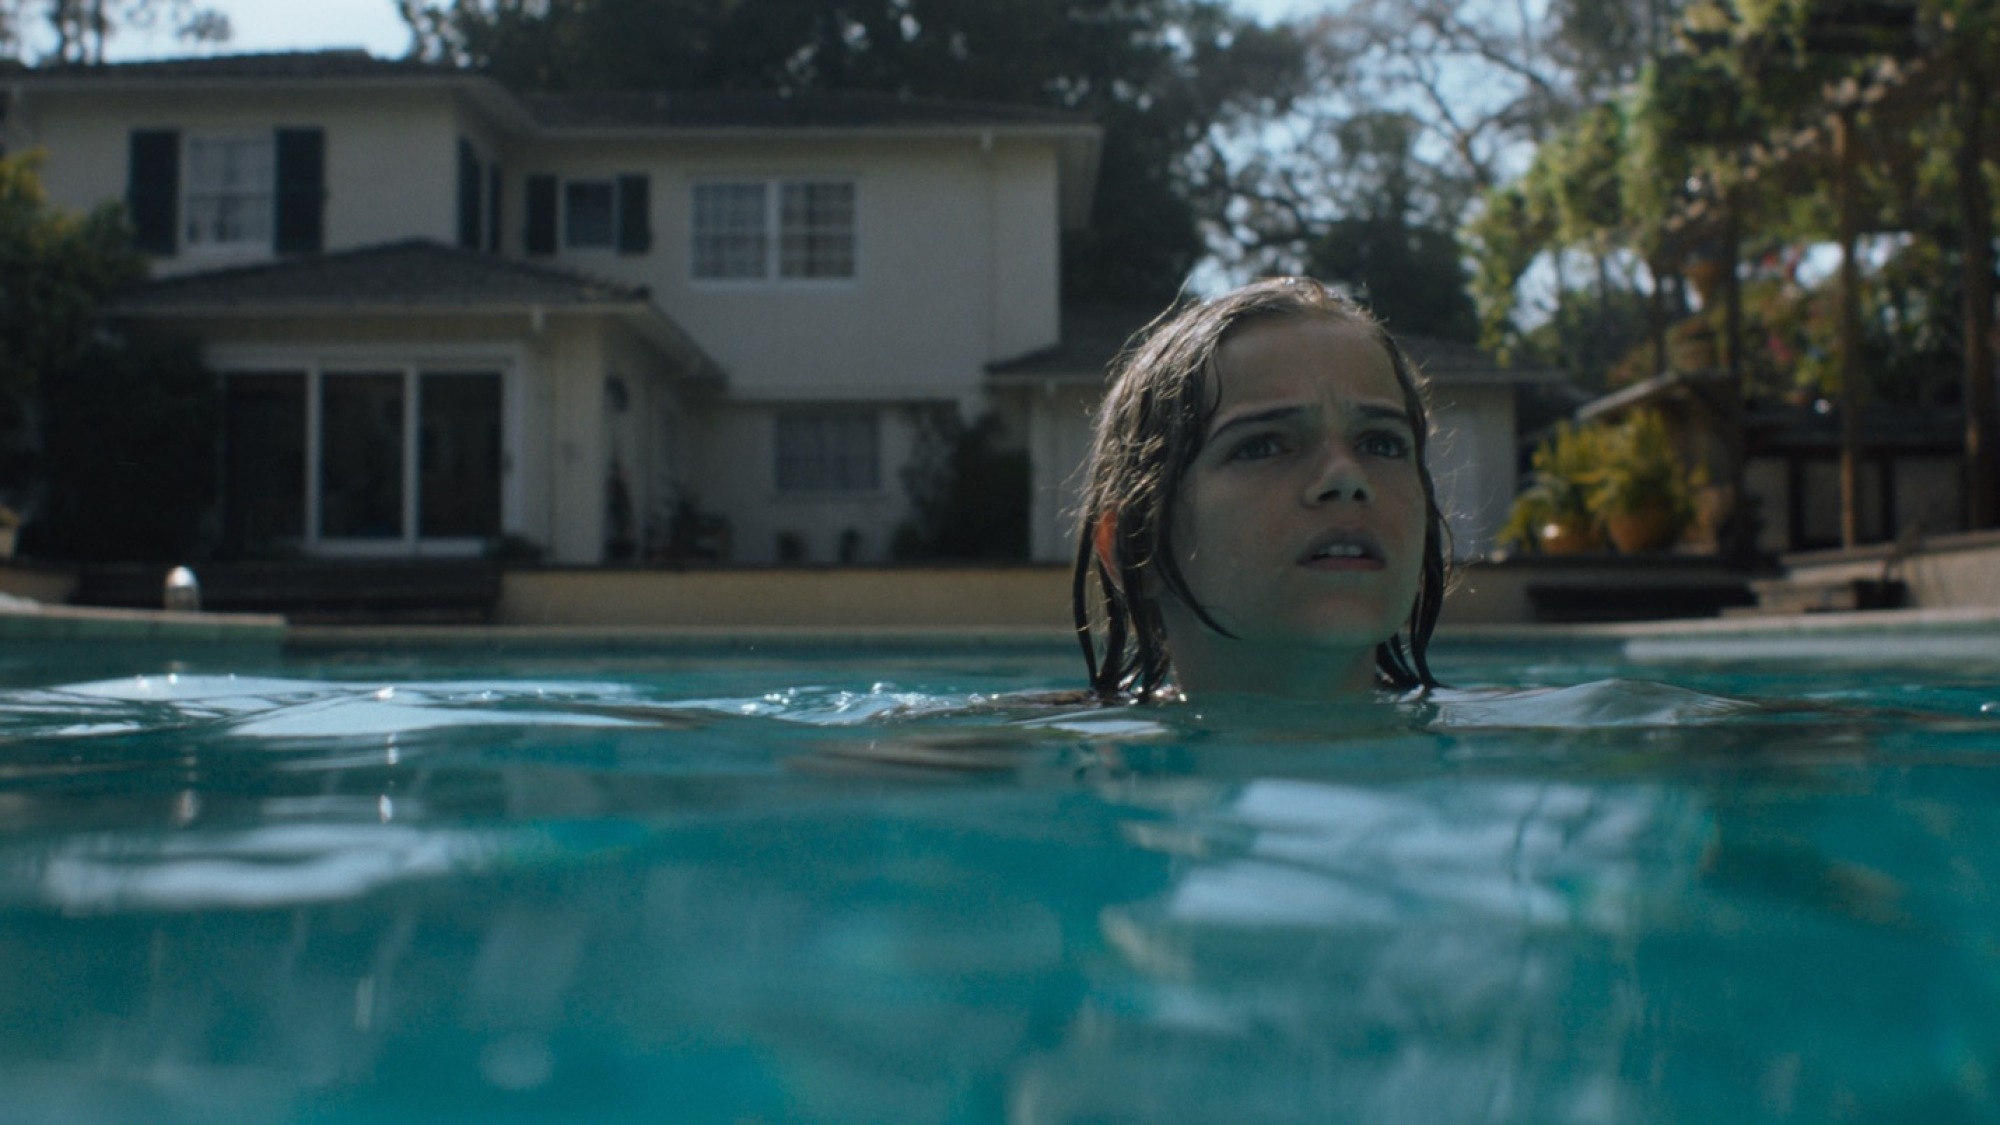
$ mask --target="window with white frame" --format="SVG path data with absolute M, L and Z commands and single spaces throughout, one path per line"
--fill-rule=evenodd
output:
M 276 163 L 274 137 L 268 136 L 190 137 L 187 143 L 186 245 L 191 248 L 267 248 L 271 245 Z
M 611 181 L 569 181 L 564 184 L 564 203 L 565 245 L 574 248 L 608 248 L 614 245 L 615 218 L 614 189 Z
M 784 410 L 775 415 L 776 486 L 780 492 L 872 492 L 879 488 L 880 437 L 878 412 L 864 409 L 838 408 Z
M 698 280 L 845 280 L 856 276 L 855 185 L 851 180 L 831 179 L 705 181 L 694 185 L 692 274 Z

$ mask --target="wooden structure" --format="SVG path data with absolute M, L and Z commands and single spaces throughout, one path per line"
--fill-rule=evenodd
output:
M 1948 104 L 1957 123 L 1958 220 L 1963 234 L 1966 341 L 1963 356 L 1965 527 L 1976 529 L 2000 526 L 2000 416 L 1996 416 L 1992 203 L 1981 170 L 1993 143 L 1994 117 L 1986 110 L 1987 80 L 1983 70 L 2000 60 L 1977 57 L 1969 36 L 1959 36 L 1955 48 L 1919 58 L 1881 58 L 1861 78 L 1848 78 L 1826 89 L 1820 121 L 1781 136 L 1750 144 L 1735 156 L 1740 175 L 1700 178 L 1700 188 L 1666 224 L 1663 257 L 1674 262 L 1705 246 L 1723 249 L 1720 298 L 1724 303 L 1724 358 L 1738 437 L 1728 469 L 1740 486 L 1743 462 L 1740 438 L 1743 358 L 1739 244 L 1743 219 L 1765 202 L 1777 202 L 1802 182 L 1832 181 L 1841 261 L 1836 277 L 1838 370 L 1840 374 L 1842 539 L 1849 548 L 1861 541 L 1860 506 L 1866 385 L 1861 368 L 1860 277 L 1856 246 L 1862 235 L 1901 228 L 1882 219 L 1887 208 L 1866 206 L 1861 171 L 1870 161 L 1904 180 L 1918 162 L 1909 137 L 1911 124 Z

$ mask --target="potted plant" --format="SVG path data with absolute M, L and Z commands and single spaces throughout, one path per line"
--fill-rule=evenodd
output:
M 1694 514 L 1696 492 L 1705 484 L 1705 473 L 1687 471 L 1677 454 L 1663 416 L 1655 410 L 1636 410 L 1619 425 L 1602 431 L 1598 464 L 1586 475 L 1589 508 L 1599 517 L 1619 553 L 1630 554 L 1664 550 L 1676 543 Z
M 1573 554 L 1603 549 L 1604 529 L 1591 507 L 1592 481 L 1602 459 L 1603 431 L 1594 427 L 1577 427 L 1559 422 L 1552 438 L 1539 443 L 1532 456 L 1530 483 L 1517 497 L 1497 540 L 1502 544 L 1549 554 Z

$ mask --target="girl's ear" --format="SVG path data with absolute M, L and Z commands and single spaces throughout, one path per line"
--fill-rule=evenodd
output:
M 1107 510 L 1099 514 L 1093 528 L 1093 550 L 1097 561 L 1108 580 L 1115 589 L 1120 586 L 1120 570 L 1116 562 L 1117 517 L 1115 511 Z

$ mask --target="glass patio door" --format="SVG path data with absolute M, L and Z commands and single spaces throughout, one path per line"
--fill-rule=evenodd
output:
M 400 372 L 326 372 L 320 378 L 320 411 L 318 537 L 322 540 L 406 540 L 408 521 L 405 458 L 407 376 Z
M 490 370 L 401 369 L 232 372 L 225 379 L 223 526 L 230 546 L 250 554 L 292 549 L 333 555 L 472 554 L 501 534 L 504 456 L 502 375 Z
M 425 372 L 419 380 L 418 518 L 421 537 L 428 540 L 488 539 L 501 533 L 501 479 L 503 467 L 500 377 L 491 372 Z

